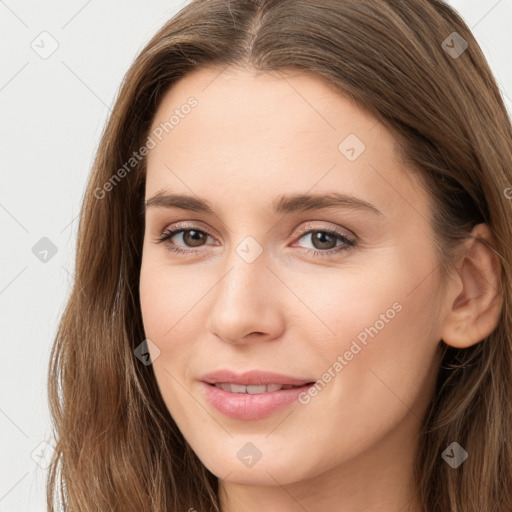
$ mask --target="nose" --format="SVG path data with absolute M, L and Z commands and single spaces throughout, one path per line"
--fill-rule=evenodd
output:
M 258 340 L 271 340 L 277 338 L 283 330 L 285 324 L 282 307 L 283 292 L 279 289 L 284 287 L 274 273 L 268 268 L 266 259 L 263 255 L 250 263 L 235 254 L 230 259 L 227 270 L 213 290 L 212 306 L 208 315 L 206 326 L 210 333 L 226 343 L 237 344 L 245 344 Z

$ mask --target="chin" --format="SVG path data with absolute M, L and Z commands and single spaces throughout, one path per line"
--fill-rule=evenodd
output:
M 204 466 L 213 474 L 222 480 L 244 485 L 270 485 L 274 486 L 278 483 L 283 485 L 293 483 L 312 476 L 317 468 L 309 468 L 304 459 L 304 451 L 294 454 L 280 443 L 276 446 L 269 446 L 262 441 L 252 441 L 235 436 L 223 445 L 223 449 L 216 450 L 214 454 L 210 451 L 204 456 L 200 453 L 196 452 Z M 260 456 L 257 453 L 256 444 L 261 446 Z

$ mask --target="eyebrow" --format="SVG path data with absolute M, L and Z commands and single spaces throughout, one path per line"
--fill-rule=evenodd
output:
M 359 210 L 373 213 L 379 215 L 384 215 L 375 206 L 368 202 L 354 196 L 333 192 L 325 194 L 296 194 L 280 195 L 271 202 L 271 208 L 274 213 L 289 213 L 325 209 L 335 207 L 339 207 L 354 210 Z M 145 211 L 152 207 L 169 208 L 174 208 L 214 215 L 216 215 L 210 202 L 206 200 L 192 196 L 183 194 L 170 194 L 159 192 L 149 199 L 145 201 Z

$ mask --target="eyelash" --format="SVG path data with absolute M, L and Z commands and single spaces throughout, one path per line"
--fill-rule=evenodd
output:
M 331 236 L 334 236 L 342 241 L 346 245 L 340 249 L 339 247 L 322 251 L 322 250 L 305 249 L 315 257 L 317 256 L 326 257 L 330 255 L 344 253 L 352 249 L 356 244 L 356 240 L 348 237 L 346 235 L 334 230 L 320 229 L 310 229 L 300 234 L 299 239 L 315 232 L 325 233 Z M 180 233 L 190 231 L 196 231 L 211 237 L 206 231 L 193 227 L 182 228 L 171 230 L 167 229 L 163 231 L 155 243 L 164 243 L 168 241 L 177 234 Z M 200 253 L 204 251 L 204 249 L 184 249 L 171 243 L 166 243 L 166 248 L 172 252 L 181 254 Z

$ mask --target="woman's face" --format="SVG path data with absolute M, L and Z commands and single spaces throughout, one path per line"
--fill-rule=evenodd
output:
M 247 71 L 204 69 L 188 74 L 167 92 L 153 120 L 151 149 L 147 159 L 146 220 L 140 283 L 142 316 L 159 388 L 174 421 L 205 466 L 218 477 L 232 482 L 271 485 L 297 482 L 369 459 L 369 454 L 410 465 L 422 415 L 430 398 L 439 361 L 437 352 L 444 300 L 440 293 L 433 248 L 430 203 L 416 176 L 399 161 L 392 136 L 382 125 L 319 79 L 303 74 L 253 74 Z M 189 202 L 165 197 L 171 194 L 189 197 Z M 206 376 L 221 369 L 234 373 L 228 375 Z M 261 385 L 305 385 L 290 389 Z M 160 236 L 175 230 L 165 242 L 157 243 Z

